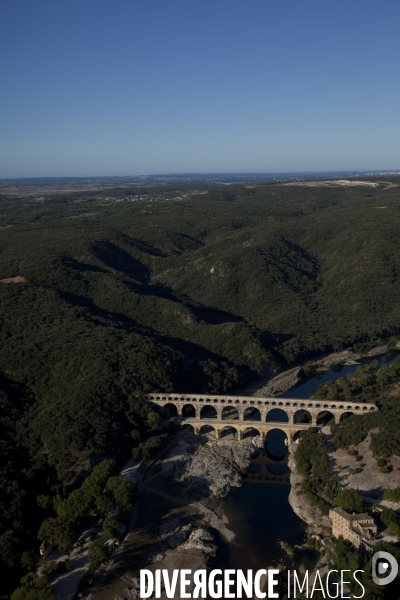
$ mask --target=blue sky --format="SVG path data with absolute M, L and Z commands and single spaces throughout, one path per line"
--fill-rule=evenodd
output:
M 0 177 L 124 175 L 195 172 L 270 172 L 311 170 L 400 169 L 400 0 L 0 0 Z

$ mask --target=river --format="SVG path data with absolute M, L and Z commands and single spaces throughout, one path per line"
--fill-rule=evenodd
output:
M 359 363 L 354 365 L 338 366 L 337 368 L 328 370 L 310 379 L 293 389 L 283 393 L 279 396 L 287 398 L 311 398 L 316 392 L 319 386 L 330 381 L 335 381 L 340 378 L 346 378 L 348 374 L 354 372 L 359 367 Z M 360 361 L 361 364 L 367 364 L 377 359 L 381 365 L 389 365 L 393 363 L 400 354 L 396 351 L 392 351 L 385 354 L 375 357 L 362 358 Z
M 229 520 L 229 528 L 235 533 L 235 539 L 229 545 L 219 538 L 219 551 L 217 556 L 212 562 L 212 568 L 229 569 L 262 569 L 271 566 L 297 567 L 301 564 L 306 568 L 312 568 L 318 557 L 316 551 L 303 549 L 296 552 L 292 559 L 280 545 L 281 540 L 293 546 L 304 543 L 307 525 L 294 512 L 288 500 L 291 485 L 264 483 L 249 480 L 239 489 L 228 494 L 218 506 L 218 512 Z M 312 378 L 280 396 L 290 398 L 309 398 L 314 395 L 319 385 L 343 377 L 356 370 L 359 365 L 351 365 L 331 370 Z M 285 434 L 278 429 L 269 433 L 265 449 L 270 458 L 282 458 L 286 453 Z M 398 352 L 390 352 L 382 356 L 365 359 L 359 362 L 367 363 L 376 358 L 382 364 L 390 364 L 399 356 Z M 281 475 L 287 468 L 283 465 L 275 464 L 267 468 Z M 279 420 L 279 410 L 273 420 Z M 258 470 L 250 468 L 250 472 Z

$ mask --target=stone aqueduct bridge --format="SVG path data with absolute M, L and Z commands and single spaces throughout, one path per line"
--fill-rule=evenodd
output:
M 296 433 L 307 428 L 319 426 L 318 421 L 324 412 L 330 412 L 338 424 L 345 413 L 364 414 L 378 410 L 377 405 L 360 403 L 288 398 L 241 396 L 190 394 L 182 394 L 152 393 L 147 396 L 148 401 L 164 409 L 172 405 L 184 422 L 192 426 L 197 435 L 205 425 L 215 428 L 218 437 L 222 436 L 222 431 L 228 427 L 236 429 L 240 440 L 248 429 L 255 429 L 264 439 L 271 429 L 279 428 L 285 432 L 291 444 Z M 287 421 L 272 421 L 267 415 L 274 409 L 281 409 L 286 415 Z M 300 423 L 296 420 L 305 410 L 311 415 L 311 423 Z

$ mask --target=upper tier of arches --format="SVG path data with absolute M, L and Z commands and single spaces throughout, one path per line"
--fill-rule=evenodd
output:
M 195 406 L 212 405 L 220 407 L 227 405 L 233 406 L 244 409 L 251 408 L 255 408 L 260 411 L 273 408 L 288 409 L 310 409 L 337 410 L 357 412 L 371 412 L 377 410 L 377 405 L 348 402 L 344 402 L 320 400 L 298 399 L 272 398 L 232 397 L 226 396 L 185 395 L 148 394 L 148 400 L 157 404 L 162 405 L 166 403 L 173 403 L 177 405 L 189 404 Z

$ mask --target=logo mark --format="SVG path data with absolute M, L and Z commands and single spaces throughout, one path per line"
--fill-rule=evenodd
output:
M 396 577 L 398 573 L 398 564 L 394 556 L 387 552 L 383 551 L 379 551 L 373 555 L 372 562 L 372 576 L 374 583 L 381 586 L 386 585 L 392 582 Z M 385 577 L 378 577 L 386 574 L 390 566 L 392 571 Z

